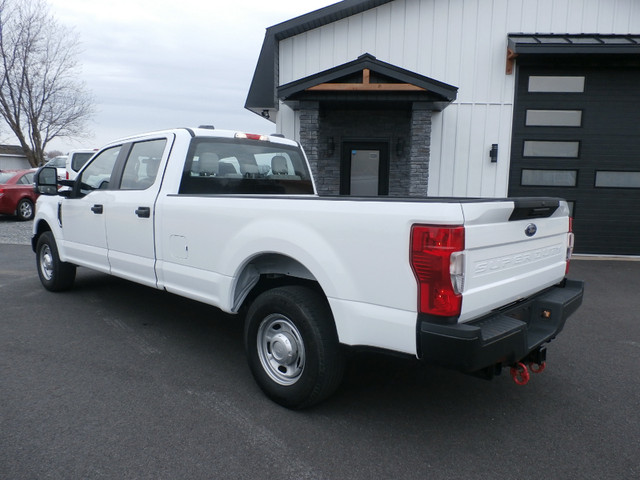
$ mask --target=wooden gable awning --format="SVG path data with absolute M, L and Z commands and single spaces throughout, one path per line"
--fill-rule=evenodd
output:
M 419 101 L 432 103 L 435 110 L 440 110 L 453 101 L 457 95 L 458 88 L 378 60 L 370 54 L 364 54 L 354 61 L 278 87 L 278 96 L 281 100 L 358 101 L 374 102 L 379 101 Z
M 371 69 L 365 67 L 362 71 L 362 78 L 361 82 L 347 82 L 343 83 L 335 82 L 329 82 L 320 84 L 307 88 L 306 91 L 368 91 L 366 92 L 377 91 L 393 92 L 404 91 L 427 91 L 427 89 L 410 83 L 387 83 L 372 81 Z

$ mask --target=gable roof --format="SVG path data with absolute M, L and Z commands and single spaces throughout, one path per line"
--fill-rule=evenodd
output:
M 15 156 L 23 157 L 26 158 L 26 157 L 23 150 L 21 146 L 9 145 L 0 145 L 0 155 Z
M 245 104 L 245 108 L 257 112 L 266 109 L 274 108 L 277 104 L 276 92 L 277 78 L 277 72 L 276 65 L 279 41 L 340 20 L 393 1 L 394 0 L 346 0 L 270 27 L 266 31 L 265 37 Z
M 361 55 L 358 59 L 278 87 L 278 97 L 284 100 L 289 99 L 328 99 L 327 94 L 345 100 L 349 100 L 352 93 L 357 92 L 359 100 L 363 99 L 361 93 L 369 93 L 370 99 L 398 101 L 399 100 L 431 102 L 436 110 L 440 110 L 457 98 L 457 88 L 447 84 L 379 60 L 369 53 Z

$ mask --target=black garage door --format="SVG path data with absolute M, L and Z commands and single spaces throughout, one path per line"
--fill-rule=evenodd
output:
M 518 67 L 509 188 L 509 196 L 559 196 L 568 200 L 573 213 L 577 253 L 600 254 L 640 255 L 640 66 L 592 61 L 581 66 L 537 65 L 522 65 Z

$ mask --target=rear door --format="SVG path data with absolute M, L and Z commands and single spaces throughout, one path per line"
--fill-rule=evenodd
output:
M 155 215 L 155 204 L 173 136 L 163 136 L 129 144 L 125 146 L 124 164 L 118 171 L 116 182 L 118 189 L 105 207 L 106 231 L 108 242 L 108 257 L 112 274 L 151 286 L 156 286 L 154 229 Z

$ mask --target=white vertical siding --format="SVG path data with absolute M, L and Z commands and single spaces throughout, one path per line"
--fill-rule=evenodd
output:
M 384 5 L 280 42 L 280 84 L 288 83 L 353 60 L 365 53 L 371 53 L 381 60 L 458 87 L 458 97 L 455 103 L 433 116 L 429 195 L 492 196 L 505 196 L 507 191 L 515 75 L 505 75 L 507 39 L 508 33 L 640 33 L 640 0 L 396 0 Z M 279 113 L 278 124 L 290 131 L 295 130 L 294 111 L 285 108 Z M 499 158 L 497 164 L 489 162 L 489 149 L 493 143 L 499 143 Z

